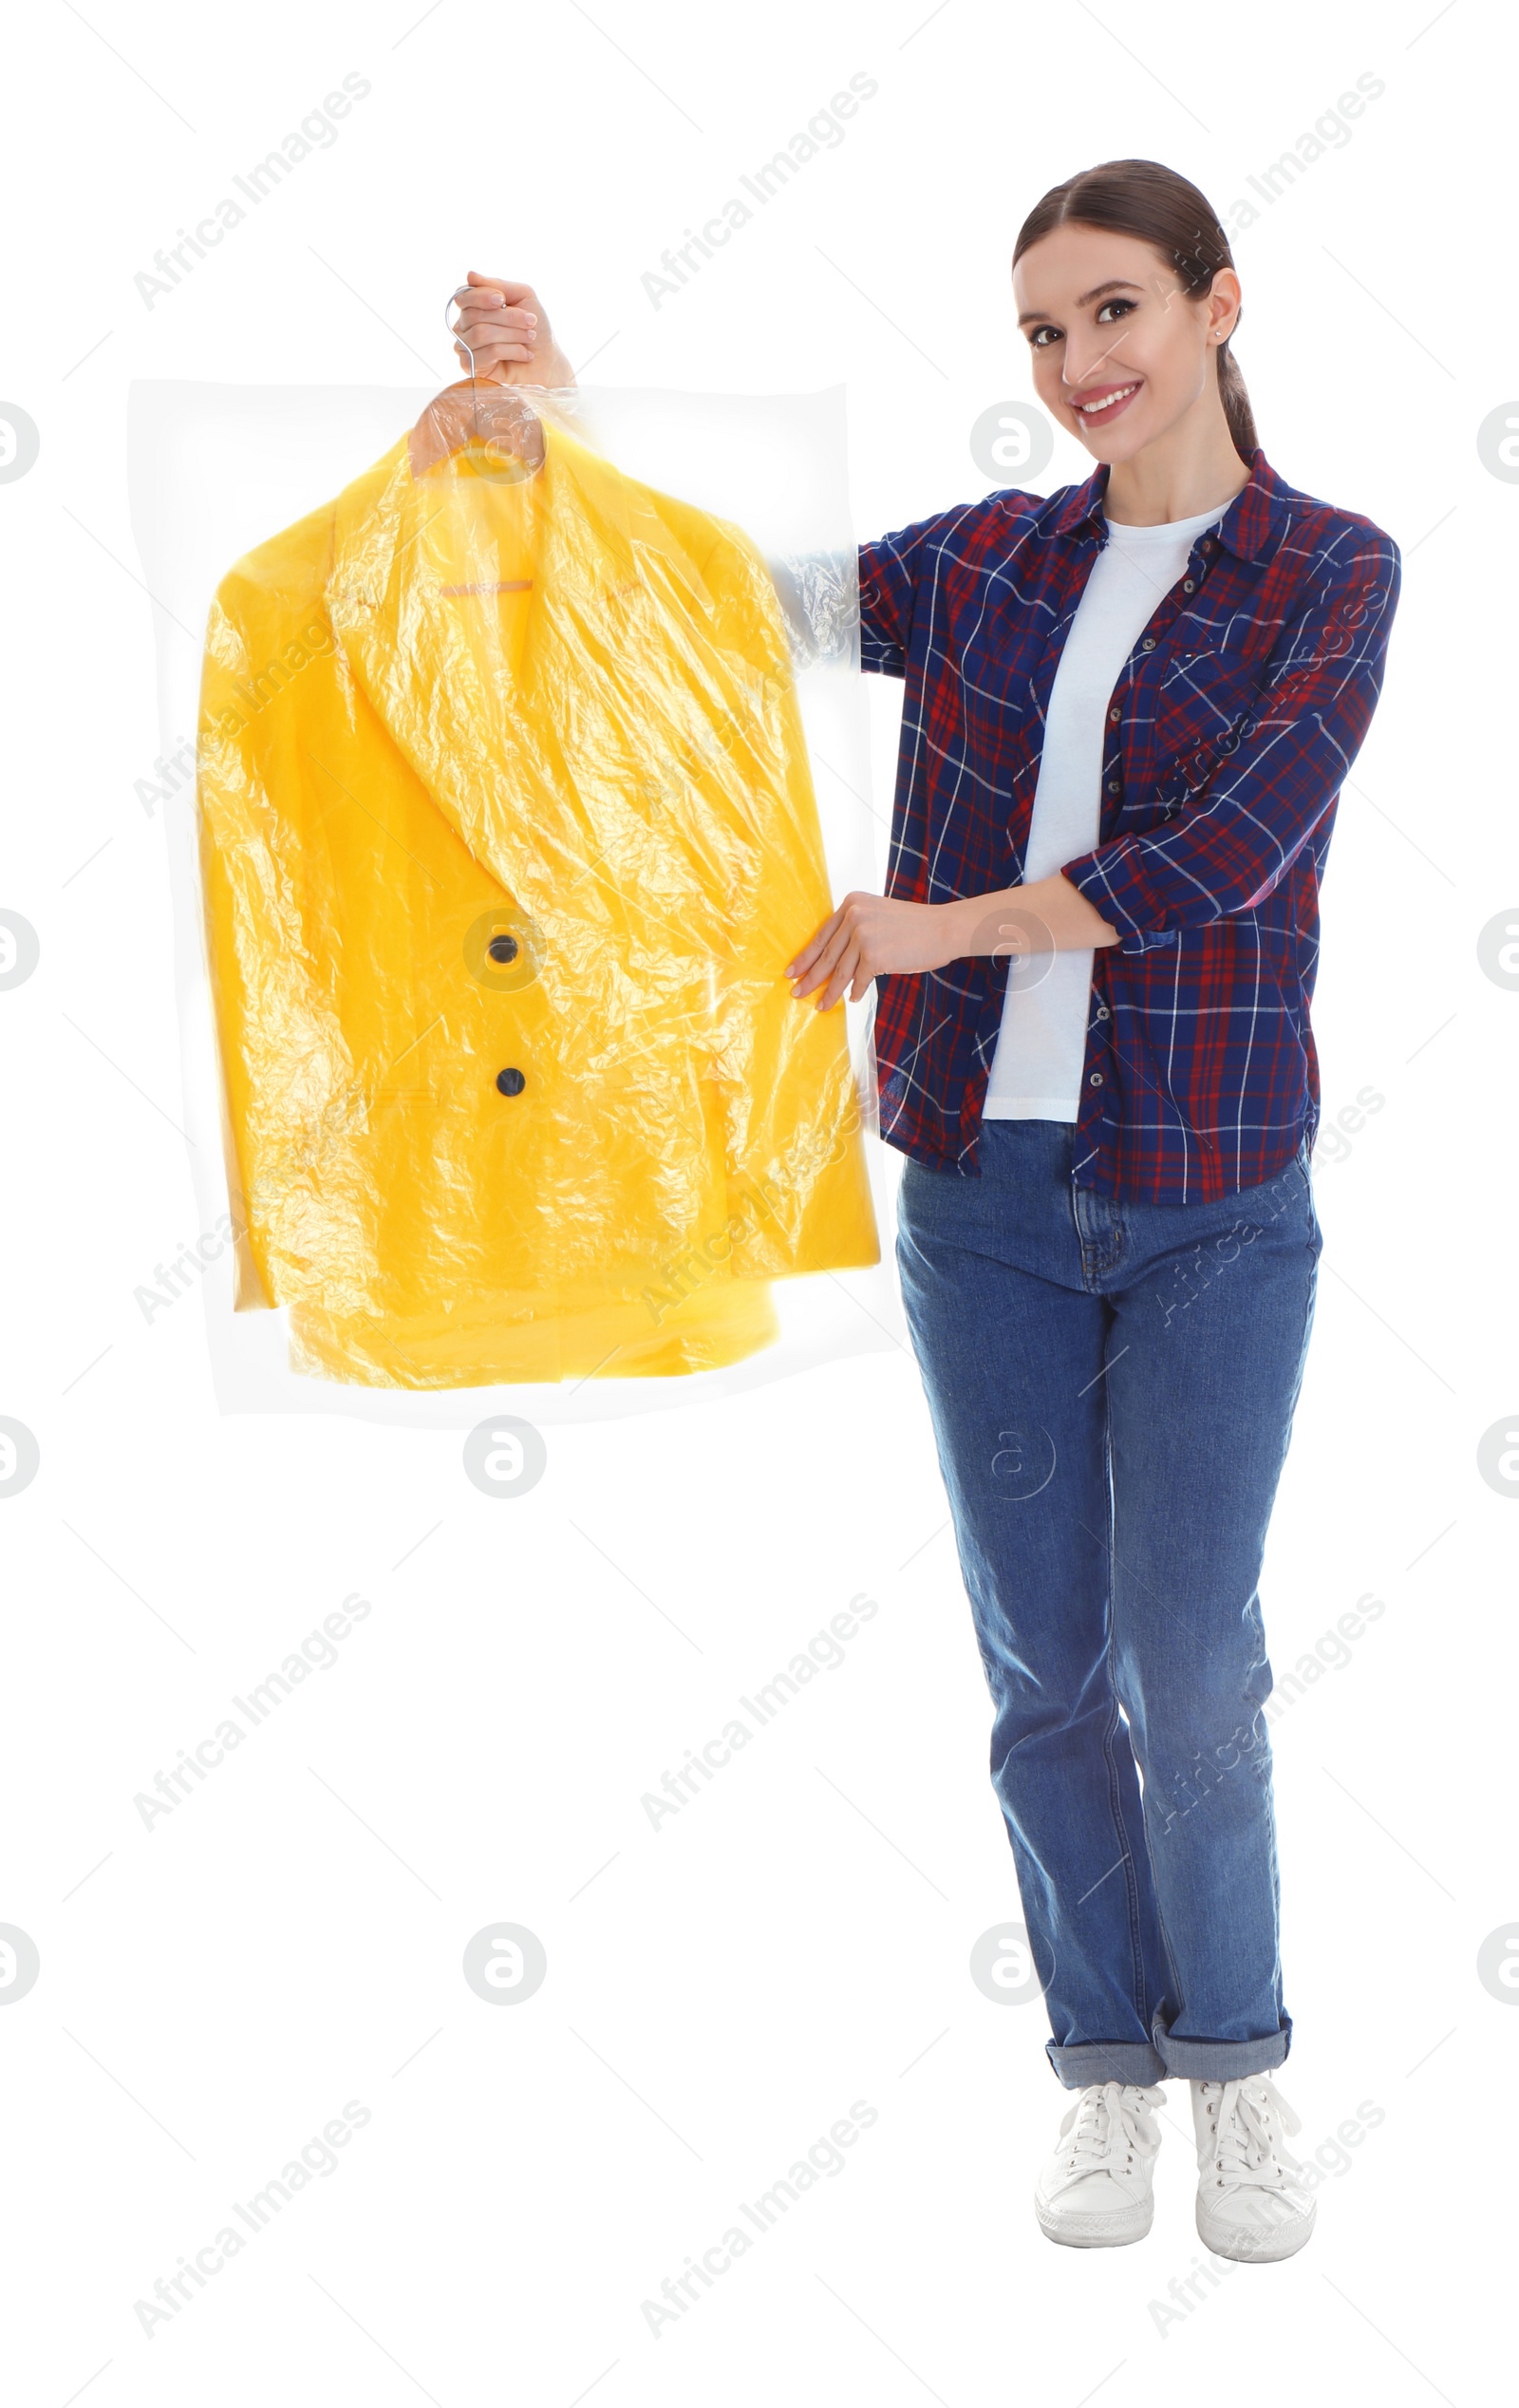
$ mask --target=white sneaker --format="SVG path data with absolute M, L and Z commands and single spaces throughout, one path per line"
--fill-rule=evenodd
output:
M 1163 2089 L 1111 2081 L 1085 2087 L 1060 2125 L 1061 2142 L 1040 2173 L 1034 2198 L 1041 2229 L 1053 2241 L 1080 2248 L 1135 2243 L 1150 2231 L 1153 2214 L 1153 2173 L 1161 2136 L 1153 2116 L 1163 2101 Z
M 1198 2152 L 1197 2231 L 1207 2247 L 1221 2256 L 1250 2262 L 1275 2261 L 1298 2251 L 1311 2236 L 1316 2217 L 1316 2203 L 1301 2179 L 1302 2168 L 1284 2149 L 1281 2135 L 1299 2133 L 1302 2121 L 1264 2074 L 1226 2082 L 1191 2080 L 1191 2089 Z

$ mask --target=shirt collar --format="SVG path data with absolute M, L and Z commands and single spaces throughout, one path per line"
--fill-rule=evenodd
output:
M 1289 490 L 1268 465 L 1264 450 L 1257 445 L 1250 458 L 1250 479 L 1227 508 L 1216 534 L 1221 547 L 1245 559 L 1270 559 L 1281 543 L 1290 519 Z M 1053 525 L 1060 536 L 1081 532 L 1089 522 L 1099 530 L 1103 520 L 1102 503 L 1110 472 L 1108 463 L 1101 463 L 1085 482 L 1072 488 Z

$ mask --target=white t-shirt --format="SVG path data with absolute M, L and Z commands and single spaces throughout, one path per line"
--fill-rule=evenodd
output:
M 1108 540 L 1090 574 L 1060 656 L 1047 709 L 1045 732 L 1024 865 L 1024 883 L 1046 877 L 1099 843 L 1102 766 L 1110 702 L 1119 675 L 1142 631 L 1182 573 L 1197 536 L 1223 518 L 1222 509 L 1148 527 L 1108 522 Z M 986 1118 L 1078 1120 L 1095 951 L 1087 948 L 1044 955 L 1044 975 L 1027 988 L 1009 983 L 984 1111 Z

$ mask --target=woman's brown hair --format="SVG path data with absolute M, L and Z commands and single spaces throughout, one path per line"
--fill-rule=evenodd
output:
M 1047 192 L 1025 218 L 1015 244 L 1013 265 L 1035 243 L 1064 222 L 1136 236 L 1160 252 L 1177 273 L 1189 297 L 1208 291 L 1217 271 L 1234 266 L 1228 237 L 1202 192 L 1178 173 L 1150 160 L 1121 160 L 1088 168 Z M 1218 386 L 1231 439 L 1241 458 L 1249 463 L 1259 442 L 1244 378 L 1226 340 L 1218 348 Z

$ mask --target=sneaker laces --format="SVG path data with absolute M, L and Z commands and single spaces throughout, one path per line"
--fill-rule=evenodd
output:
M 1092 2173 L 1112 2173 L 1115 2155 L 1126 2160 L 1135 2155 L 1153 2155 L 1158 2149 L 1160 2136 L 1153 2115 L 1165 2101 L 1161 2086 L 1123 2085 L 1113 2079 L 1104 2084 L 1087 2086 L 1060 2124 L 1060 2137 L 1070 2143 L 1060 2154 L 1062 2173 L 1074 2181 Z
M 1210 2119 L 1213 2148 L 1212 2168 L 1219 2184 L 1228 2191 L 1246 2187 L 1285 2192 L 1303 2172 L 1300 2163 L 1285 2151 L 1272 2126 L 1273 2116 L 1287 2134 L 1295 2135 L 1302 2129 L 1301 2120 L 1266 2076 L 1257 2075 L 1223 2083 L 1203 2083 L 1202 2099 L 1212 2111 Z

